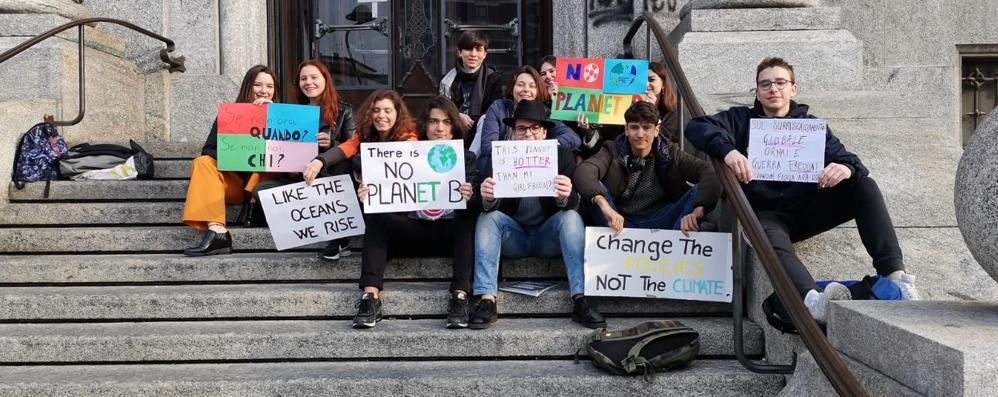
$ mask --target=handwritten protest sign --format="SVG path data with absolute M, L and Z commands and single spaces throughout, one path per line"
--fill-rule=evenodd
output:
M 585 114 L 589 122 L 607 124 L 625 124 L 623 114 L 632 102 L 639 100 L 645 94 L 648 76 L 648 61 L 631 59 L 575 58 L 558 57 L 556 66 L 557 74 L 558 93 L 552 101 L 552 119 L 575 121 L 579 111 Z
M 615 237 L 612 228 L 587 227 L 585 251 L 585 295 L 590 296 L 614 296 L 663 298 L 708 301 L 732 302 L 731 235 L 727 233 L 694 232 L 687 237 L 677 230 L 625 229 Z
M 824 167 L 824 156 L 826 133 L 826 121 L 819 119 L 751 119 L 748 153 L 748 159 L 752 168 L 753 179 L 760 180 L 816 183 L 820 173 Z
M 317 178 L 310 187 L 301 182 L 260 191 L 259 195 L 276 248 L 281 250 L 339 238 L 365 234 L 365 225 L 353 184 L 348 175 L 339 175 L 331 177 Z
M 418 141 L 375 143 L 362 143 L 360 151 L 364 183 L 368 188 L 368 195 L 365 201 L 364 213 L 396 212 L 429 209 L 463 209 L 467 207 L 459 188 L 466 179 L 463 142 L 459 140 L 436 141 Z
M 318 150 L 316 135 L 319 127 L 319 108 L 315 106 L 270 103 L 263 106 L 245 103 L 223 103 L 218 106 L 217 129 L 218 169 L 230 171 L 277 172 L 301 172 L 309 162 L 316 157 Z
M 494 196 L 498 198 L 507 197 L 533 197 L 556 196 L 555 178 L 558 171 L 557 140 L 518 140 L 516 141 L 497 141 L 492 143 L 492 152 L 493 178 L 496 182 L 494 189 Z

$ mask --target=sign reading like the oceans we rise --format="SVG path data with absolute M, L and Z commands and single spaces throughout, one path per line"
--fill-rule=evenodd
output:
M 218 169 L 228 171 L 279 172 L 301 172 L 309 162 L 315 158 L 318 152 L 317 135 L 319 127 L 319 110 L 318 106 L 283 104 L 256 105 L 247 103 L 223 103 L 218 106 L 217 133 Z
M 331 177 L 317 178 L 310 187 L 303 182 L 286 185 L 260 191 L 259 198 L 267 219 L 269 227 L 277 249 L 281 250 L 333 239 L 364 234 L 365 224 L 350 175 L 339 175 Z
M 790 119 L 774 118 L 772 119 L 751 119 L 748 153 L 753 179 L 757 180 L 816 183 L 819 175 L 824 167 L 824 156 L 827 125 L 823 119 Z
M 369 143 L 362 143 L 360 149 L 363 183 L 369 188 L 364 204 L 364 213 L 375 213 L 425 210 L 466 209 L 466 203 L 460 191 L 460 186 L 466 179 L 463 142 L 459 140 L 439 140 L 435 141 L 420 141 Z
M 732 302 L 731 233 L 695 232 L 686 237 L 680 231 L 668 230 L 640 229 L 624 228 L 619 235 L 609 228 L 587 227 L 585 247 L 585 296 L 598 296 L 647 297 L 725 302 Z
M 648 76 L 648 61 L 632 59 L 574 58 L 558 57 L 556 63 L 556 81 L 558 85 L 558 93 L 552 100 L 552 119 L 575 121 L 579 112 L 584 113 L 590 123 L 612 124 L 625 125 L 623 114 L 634 101 L 640 100 L 646 91 Z
M 548 197 L 557 195 L 555 179 L 558 174 L 557 140 L 516 140 L 514 141 L 497 141 L 492 143 L 492 152 L 493 178 L 496 182 L 494 189 L 495 198 L 510 197 Z

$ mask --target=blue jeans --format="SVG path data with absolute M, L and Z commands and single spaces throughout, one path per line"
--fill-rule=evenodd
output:
M 624 227 L 642 229 L 664 229 L 679 230 L 682 218 L 692 212 L 695 198 L 698 191 L 698 185 L 694 185 L 682 196 L 677 201 L 668 204 L 656 211 L 643 216 L 628 216 L 621 214 L 624 218 Z M 608 227 L 608 224 L 599 207 L 592 204 L 586 218 L 586 223 L 592 226 Z M 615 210 L 618 210 L 605 186 L 601 183 L 604 190 L 604 196 L 611 207 Z
M 580 215 L 574 210 L 557 211 L 536 229 L 526 230 L 512 218 L 500 211 L 485 212 L 480 215 L 477 222 L 475 234 L 475 269 L 473 295 L 496 295 L 498 290 L 497 283 L 500 256 L 516 258 L 529 256 L 548 257 L 562 256 L 569 283 L 570 291 L 573 296 L 584 292 L 584 263 L 585 227 Z

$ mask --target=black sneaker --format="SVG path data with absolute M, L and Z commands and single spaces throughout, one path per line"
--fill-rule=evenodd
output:
M 454 292 L 449 301 L 448 308 L 447 329 L 458 329 L 468 327 L 469 319 L 469 301 L 465 292 Z
M 356 305 L 358 311 L 353 320 L 353 328 L 362 329 L 371 328 L 375 326 L 378 322 L 382 320 L 382 304 L 379 298 L 374 298 L 373 293 L 364 293 Z
M 320 251 L 319 255 L 322 259 L 333 261 L 338 260 L 342 257 L 346 257 L 351 255 L 351 251 L 349 245 L 349 240 L 345 239 L 337 239 L 331 241 L 325 248 Z
M 492 300 L 480 299 L 475 306 L 470 316 L 469 327 L 473 329 L 485 329 L 491 327 L 497 320 L 497 307 L 496 302 Z
M 574 300 L 572 318 L 572 320 L 588 328 L 605 328 L 606 322 L 602 315 L 590 306 L 586 296 L 584 296 Z

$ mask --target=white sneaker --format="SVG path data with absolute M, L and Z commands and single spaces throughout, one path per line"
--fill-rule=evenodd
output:
M 902 275 L 899 279 L 891 280 L 893 282 L 900 288 L 902 296 L 902 300 L 921 300 L 920 295 L 915 286 L 914 287 L 915 276 L 907 273 Z
M 851 293 L 848 288 L 841 284 L 836 282 L 832 282 L 825 286 L 824 291 L 819 293 L 815 290 L 809 290 L 804 299 L 805 305 L 814 319 L 821 324 L 825 324 L 828 310 L 828 303 L 833 300 L 851 300 Z

